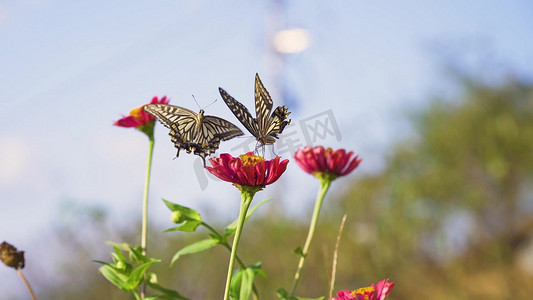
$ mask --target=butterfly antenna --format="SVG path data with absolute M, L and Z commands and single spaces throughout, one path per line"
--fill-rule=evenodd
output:
M 204 109 L 212 105 L 217 102 L 217 99 L 215 99 L 215 100 L 204 108 Z
M 204 110 L 208 107 L 215 103 L 216 101 L 217 103 L 217 99 L 216 99 L 211 103 L 203 108 L 201 107 L 195 98 L 195 97 L 193 94 L 192 96 L 195 102 L 200 109 L 204 109 Z
M 192 97 L 194 101 L 197 105 L 199 108 L 200 109 L 202 109 L 199 104 L 195 98 L 195 97 L 193 94 Z

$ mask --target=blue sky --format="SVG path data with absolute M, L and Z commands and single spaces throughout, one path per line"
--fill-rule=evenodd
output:
M 157 95 L 171 97 L 171 103 L 198 111 L 191 95 L 204 107 L 218 97 L 219 85 L 247 106 L 252 106 L 254 75 L 259 73 L 265 86 L 273 94 L 275 103 L 282 104 L 279 92 L 284 86 L 287 90 L 285 101 L 292 113 L 293 123 L 331 109 L 342 136 L 340 141 L 331 136 L 317 143 L 338 148 L 343 147 L 359 153 L 364 160 L 358 173 L 369 173 L 380 169 L 389 145 L 410 133 L 405 121 L 405 112 L 422 107 L 431 96 L 453 94 L 453 80 L 447 77 L 445 63 L 450 61 L 469 71 L 490 77 L 507 72 L 533 79 L 533 4 L 528 1 L 401 1 L 329 1 L 325 2 L 291 1 L 280 11 L 269 1 L 86 1 L 22 0 L 0 2 L 0 200 L 2 204 L 0 223 L 0 239 L 9 241 L 30 253 L 38 252 L 31 240 L 39 235 L 34 228 L 48 228 L 63 203 L 67 200 L 104 207 L 119 224 L 140 212 L 147 144 L 146 138 L 136 131 L 112 126 L 112 122 Z M 150 214 L 161 223 L 161 229 L 169 227 L 167 210 L 158 199 L 163 197 L 227 219 L 236 217 L 239 194 L 230 184 L 212 181 L 204 191 L 192 171 L 196 157 L 184 154 L 174 161 L 175 150 L 168 138 L 166 129 L 158 125 L 152 182 Z M 306 176 L 291 162 L 286 180 L 258 194 L 261 199 L 277 195 L 278 204 L 294 211 L 313 200 L 317 182 Z M 305 52 L 284 56 L 283 65 L 278 66 L 269 40 L 278 29 L 303 27 L 311 33 L 312 44 Z M 221 100 L 206 108 L 206 114 L 221 116 L 241 126 Z M 236 139 L 222 144 L 218 153 L 229 151 L 243 140 Z M 303 187 L 295 192 L 290 186 Z M 342 189 L 340 182 L 334 191 Z

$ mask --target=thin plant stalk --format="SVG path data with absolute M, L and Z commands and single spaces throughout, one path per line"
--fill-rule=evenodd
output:
M 338 255 L 338 252 L 340 241 L 347 215 L 345 214 L 342 219 L 341 223 L 337 237 L 335 247 L 333 258 L 332 269 L 331 278 L 328 296 L 328 299 L 332 298 L 333 291 L 336 278 L 336 271 Z
M 309 229 L 308 233 L 299 261 L 296 273 L 295 274 L 289 296 L 293 296 L 298 284 L 305 261 L 306 258 L 309 252 L 309 248 L 315 231 L 322 203 L 325 196 L 331 184 L 331 180 L 327 179 L 320 179 L 321 186 L 318 192 Z
M 141 242 L 142 254 L 146 256 L 147 252 L 147 220 L 148 212 L 147 214 L 148 206 L 148 199 L 151 169 L 153 153 L 154 145 L 154 140 L 153 136 L 149 138 L 149 144 L 148 159 L 146 171 L 145 185 L 144 189 L 143 202 L 142 221 L 141 236 Z M 144 280 L 141 287 L 141 298 L 144 298 L 146 293 L 146 285 Z
M 230 292 L 230 286 L 233 273 L 234 263 L 239 242 L 248 209 L 252 201 L 254 193 L 245 190 L 241 190 L 241 197 L 242 197 L 238 221 L 231 251 L 229 263 L 226 283 L 225 288 L 224 300 L 228 300 Z
M 29 283 L 23 274 L 22 275 L 21 269 L 17 268 L 16 270 L 18 274 L 22 279 L 27 287 L 30 293 L 33 300 L 36 300 L 36 297 Z
M 216 230 L 206 223 L 202 221 L 202 223 L 200 223 L 210 231 L 222 241 L 221 245 L 222 245 L 231 253 L 232 248 L 227 241 L 223 239 L 223 236 L 219 234 Z M 240 266 L 241 270 L 243 270 L 247 267 L 237 253 L 236 256 L 236 260 Z M 254 282 L 252 287 L 254 299 L 259 299 L 259 295 L 255 284 Z

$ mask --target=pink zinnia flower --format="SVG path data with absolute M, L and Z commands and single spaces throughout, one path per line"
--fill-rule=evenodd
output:
M 251 187 L 257 191 L 278 180 L 286 169 L 288 162 L 287 158 L 280 162 L 280 157 L 278 156 L 271 160 L 266 160 L 261 156 L 255 156 L 252 152 L 237 157 L 233 157 L 227 153 L 221 154 L 219 158 L 211 158 L 210 160 L 212 167 L 205 167 L 208 171 L 222 180 L 233 183 L 238 188 L 242 190 L 243 187 Z
M 154 118 L 142 109 L 145 104 L 130 111 L 129 115 L 122 118 L 114 122 L 114 125 L 121 127 L 134 128 L 138 129 L 144 132 L 150 136 L 151 131 L 153 136 L 153 127 L 155 123 Z M 169 104 L 169 99 L 165 96 L 159 99 L 155 95 L 149 104 L 159 103 L 162 104 Z
M 376 285 L 372 284 L 370 286 L 357 289 L 352 291 L 344 290 L 337 293 L 337 297 L 334 297 L 329 300 L 384 300 L 391 290 L 394 285 L 394 282 L 389 282 L 388 278 L 377 283 Z
M 344 176 L 350 173 L 359 165 L 362 160 L 356 155 L 352 157 L 353 153 L 352 151 L 346 153 L 345 149 L 334 150 L 330 148 L 325 148 L 321 146 L 312 147 L 307 146 L 303 149 L 298 149 L 294 157 L 298 165 L 306 172 L 320 178 L 322 176 L 327 175 L 332 180 L 340 176 Z

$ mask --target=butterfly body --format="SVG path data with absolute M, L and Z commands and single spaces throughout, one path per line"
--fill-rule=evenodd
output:
M 255 102 L 256 118 L 254 118 L 246 107 L 227 93 L 226 91 L 219 87 L 219 91 L 224 101 L 236 117 L 244 126 L 256 139 L 260 145 L 273 144 L 282 132 L 286 125 L 290 124 L 291 120 L 287 118 L 290 113 L 285 106 L 279 106 L 271 113 L 273 105 L 272 99 L 270 95 L 263 85 L 257 73 L 255 79 Z
M 201 157 L 205 165 L 205 157 L 215 152 L 219 147 L 220 141 L 228 140 L 244 134 L 240 129 L 233 124 L 221 118 L 214 116 L 205 116 L 203 109 L 197 113 L 185 108 L 177 106 L 164 104 L 150 104 L 143 107 L 145 111 L 157 119 L 168 128 L 171 139 L 177 149 L 177 157 L 181 149 L 185 149 L 187 153 L 193 153 Z

